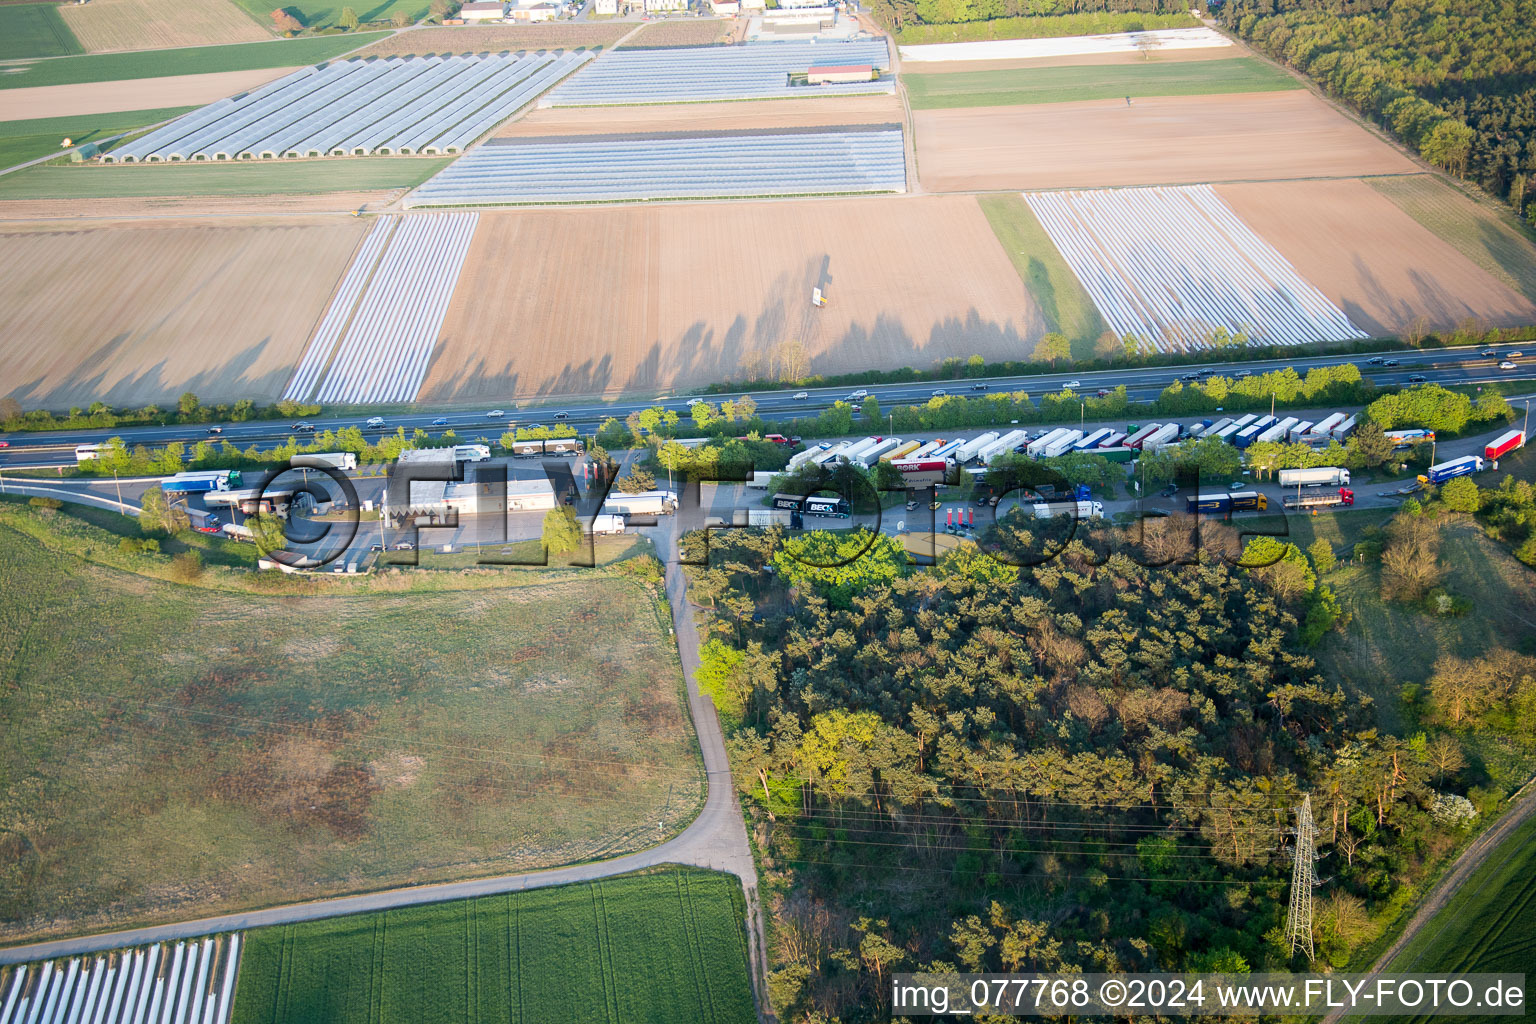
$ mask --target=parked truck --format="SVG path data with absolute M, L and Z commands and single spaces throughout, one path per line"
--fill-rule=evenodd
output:
M 1298 442 L 1312 430 L 1314 425 L 1314 421 L 1302 420 L 1291 427 L 1287 433 L 1286 440 L 1292 443 Z
M 1040 502 L 1032 506 L 1035 519 L 1049 519 L 1061 516 L 1072 516 L 1079 519 L 1098 518 L 1103 516 L 1103 502 L 1088 500 Z
M 952 440 L 942 445 L 930 453 L 928 457 L 933 458 L 943 458 L 958 461 L 955 454 L 962 446 L 964 442 L 960 440 Z
M 1306 469 L 1283 469 L 1278 472 L 1278 483 L 1284 487 L 1307 487 L 1324 486 L 1335 487 L 1351 484 L 1349 469 L 1337 467 L 1317 467 Z
M 512 448 L 513 457 L 526 458 L 547 455 L 567 456 L 580 454 L 585 450 L 582 442 L 576 438 L 551 439 L 514 441 Z M 488 459 L 490 455 L 488 447 L 479 445 L 461 446 L 449 450 L 454 452 L 454 458 L 469 461 L 484 461 L 479 456 L 480 452 L 484 451 L 484 459 Z M 461 448 L 467 450 L 467 454 L 457 454 Z
M 1067 431 L 1041 448 L 1037 457 L 1042 458 L 1054 458 L 1059 457 L 1072 450 L 1075 444 L 1081 440 L 1083 436 L 1081 431 L 1073 429 Z
M 815 445 L 808 447 L 792 456 L 788 461 L 787 466 L 788 471 L 794 471 L 802 465 L 823 454 L 833 447 L 830 442 L 822 442 Z
M 1076 442 L 1072 447 L 1075 451 L 1087 451 L 1097 448 L 1116 432 L 1110 428 L 1101 428 L 1090 433 Z
M 1274 422 L 1259 432 L 1255 439 L 1257 443 L 1283 442 L 1287 439 L 1289 431 L 1300 421 L 1295 417 L 1287 417 Z
M 1153 423 L 1130 431 L 1124 443 L 1126 447 L 1140 450 L 1146 439 L 1154 434 L 1164 426 L 1159 423 Z
M 1267 430 L 1277 422 L 1274 416 L 1266 416 L 1259 417 L 1233 435 L 1233 443 L 1240 448 L 1246 448 L 1252 445 Z
M 1484 461 L 1481 456 L 1469 455 L 1430 466 L 1427 472 L 1428 483 L 1439 484 L 1456 477 L 1483 471 Z
M 897 448 L 903 443 L 901 438 L 884 438 L 875 445 L 866 449 L 859 457 L 858 461 L 866 467 L 872 466 L 883 459 L 886 453 Z
M 201 493 L 237 489 L 241 487 L 241 473 L 237 470 L 186 472 L 179 473 L 162 481 L 162 490 L 167 493 Z
M 1350 506 L 1354 504 L 1355 495 L 1353 490 L 1346 488 L 1340 488 L 1336 490 L 1315 490 L 1283 496 L 1283 507 L 1288 510 L 1316 510 L 1329 507 Z
M 1245 414 L 1245 415 L 1229 422 L 1225 425 L 1210 432 L 1224 441 L 1235 444 L 1235 438 L 1238 433 L 1252 424 L 1257 418 L 1257 414 Z
M 988 463 L 999 455 L 1013 452 L 1018 448 L 1026 444 L 1028 439 L 1028 430 L 1016 429 L 1008 432 L 982 449 L 978 456 L 978 460 L 983 463 Z
M 976 459 L 984 449 L 1001 436 L 998 431 L 989 431 L 962 444 L 955 454 L 955 460 L 963 465 Z
M 1058 427 L 1046 431 L 1026 444 L 1026 454 L 1032 458 L 1040 458 L 1043 450 L 1068 433 L 1068 428 Z
M 1484 452 L 1484 459 L 1497 459 L 1524 446 L 1526 439 L 1524 430 L 1511 430 L 1497 438 L 1486 446 Z
M 936 439 L 923 444 L 905 457 L 908 459 L 921 459 L 925 458 L 933 452 L 944 446 L 946 442 L 942 439 Z
M 1112 447 L 1102 447 L 1091 451 L 1092 455 L 1104 458 L 1113 463 L 1124 464 L 1134 461 L 1140 454 L 1138 450 L 1121 445 Z
M 339 452 L 335 453 L 320 453 L 295 455 L 291 461 L 294 467 L 319 466 L 328 466 L 343 471 L 357 470 L 358 463 L 356 454 L 351 452 Z M 487 459 L 489 453 L 487 448 Z
M 612 494 L 606 499 L 599 514 L 614 515 L 655 515 L 668 514 L 676 510 L 676 493 L 671 491 L 651 491 L 629 495 L 618 493 Z
M 1202 493 L 1186 499 L 1188 513 L 1226 514 L 1239 511 L 1266 511 L 1268 506 L 1266 496 L 1255 491 L 1231 492 Z
M 1156 452 L 1160 448 L 1169 446 L 1178 440 L 1179 432 L 1179 425 L 1172 423 L 1161 426 L 1150 434 L 1144 437 L 1139 447 L 1148 454 Z
M 880 455 L 880 461 L 891 461 L 903 458 L 918 450 L 922 446 L 923 442 L 919 440 L 904 441 L 894 448 Z
M 1333 430 L 1342 424 L 1346 418 L 1346 414 L 1339 412 L 1331 414 L 1316 422 L 1312 428 L 1312 433 L 1318 435 L 1331 436 Z
M 1339 441 L 1341 443 L 1347 440 L 1355 431 L 1357 424 L 1357 416 L 1348 416 L 1344 421 L 1330 431 L 1333 440 Z
M 733 525 L 737 527 L 762 527 L 779 526 L 787 528 L 792 525 L 792 510 L 773 508 L 748 508 L 733 510 Z
M 789 513 L 799 512 L 804 515 L 837 518 L 849 518 L 851 511 L 850 503 L 843 496 L 815 494 L 804 496 L 779 493 L 774 495 L 772 501 L 773 509 Z
M 1402 450 L 1411 448 L 1419 444 L 1426 444 L 1436 441 L 1435 431 L 1424 429 L 1385 430 L 1385 436 L 1393 441 L 1395 450 Z
M 615 514 L 600 514 L 593 517 L 590 531 L 591 535 L 613 535 L 625 533 L 626 524 L 623 516 Z

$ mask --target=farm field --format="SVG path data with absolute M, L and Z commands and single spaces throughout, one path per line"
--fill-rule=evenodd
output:
M 143 110 L 19 121 L 0 122 L 0 168 L 9 167 L 58 152 L 63 138 L 69 138 L 77 143 L 94 141 L 178 116 L 190 108 L 178 108 Z
M 122 221 L 174 215 L 179 217 L 236 216 L 270 217 L 274 202 L 271 195 L 158 196 L 111 198 L 77 198 L 0 199 L 0 221 L 36 226 L 57 227 L 59 222 Z M 376 209 L 397 199 L 403 189 L 283 195 L 281 201 L 284 216 L 318 213 L 348 213 L 362 209 Z
M 269 16 L 260 23 L 248 16 L 230 0 L 199 0 L 195 5 L 178 0 L 91 0 L 89 4 L 61 6 L 61 14 L 84 48 L 91 52 L 143 50 L 162 48 L 232 44 L 272 39 L 272 34 L 264 25 L 271 25 Z
M 1194 96 L 1300 90 L 1300 81 L 1269 64 L 1246 58 L 1079 67 L 1069 66 L 1022 70 L 964 71 L 941 75 L 918 75 L 904 81 L 913 110 L 1057 103 L 1163 96 Z
M 737 37 L 737 19 L 713 18 L 685 18 L 681 19 L 669 19 L 645 24 L 623 44 L 623 48 L 654 48 L 709 45 L 728 42 Z M 744 23 L 740 28 L 745 31 Z
M 338 1024 L 470 1024 L 491 1020 L 522 1024 L 586 1024 L 600 1020 L 665 1022 L 669 1024 L 749 1024 L 757 1018 L 748 976 L 742 891 L 735 877 L 691 869 L 670 869 L 570 886 L 532 890 L 248 932 L 234 1003 L 234 1024 L 285 1024 L 322 1020 Z
M 0 5 L 0 60 L 54 57 L 82 53 L 84 50 L 60 15 L 61 6 L 49 3 Z
M 1422 315 L 1435 328 L 1451 328 L 1470 316 L 1499 326 L 1536 323 L 1536 305 L 1425 228 L 1374 187 L 1357 180 L 1226 184 L 1216 188 L 1238 215 L 1281 252 L 1305 277 L 1348 313 L 1353 322 L 1375 335 L 1396 334 Z M 1478 223 L 1469 210 L 1468 223 Z
M 1195 24 L 1187 14 L 1163 14 L 1132 12 L 1086 12 L 1063 15 L 999 18 L 951 24 L 924 25 L 910 24 L 897 33 L 896 41 L 904 45 L 914 45 L 985 40 L 1052 38 L 1182 28 Z
M 1144 66 L 1150 64 L 1221 60 L 1247 56 L 1243 48 L 1233 45 L 1223 48 L 1164 50 L 1146 54 L 1138 52 L 1120 52 L 1064 55 L 1045 57 L 974 60 L 915 61 L 903 63 L 902 74 L 905 80 L 915 75 L 945 75 L 960 72 L 1008 71 L 1063 67 L 1078 67 L 1116 65 Z
M 360 56 L 402 56 L 435 53 L 470 53 L 610 46 L 635 27 L 632 23 L 562 23 L 532 25 L 438 26 L 415 29 L 390 36 L 367 47 Z
M 172 402 L 187 389 L 217 401 L 277 399 L 366 226 L 349 218 L 235 222 L 174 222 L 0 233 L 0 259 L 10 270 L 0 282 L 0 359 L 7 367 L 5 392 L 30 407 L 66 408 L 102 400 L 116 406 Z M 81 252 L 91 252 L 92 288 L 81 290 L 76 275 Z
M 383 35 L 378 33 L 211 46 L 177 48 L 174 52 L 152 51 L 84 55 L 12 65 L 20 69 L 0 76 L 0 90 L 165 77 L 166 70 L 175 70 L 179 76 L 261 69 L 281 69 L 321 62 L 341 55 Z
M 379 0 L 361 5 L 344 3 L 340 0 L 299 0 L 283 7 L 307 29 L 311 30 L 336 26 L 339 22 L 344 6 L 353 6 L 361 24 L 366 25 L 387 23 L 398 15 L 404 15 L 414 22 L 426 16 L 429 10 L 428 0 Z M 270 14 L 273 8 L 264 0 L 233 0 L 249 17 L 264 26 L 272 24 Z
M 335 591 L 286 588 L 288 595 L 214 589 L 234 578 L 209 570 L 206 587 L 178 584 L 85 560 L 57 547 L 90 552 L 115 540 L 102 530 L 54 540 L 61 526 L 24 506 L 0 511 L 0 649 L 9 652 L 8 688 L 1 700 L 11 740 L 1 757 L 14 821 L 27 823 L 0 870 L 0 935 L 6 940 L 209 914 L 341 893 L 577 862 L 647 847 L 691 818 L 703 794 L 694 741 L 681 705 L 681 672 L 651 595 L 631 580 L 605 573 L 506 573 L 465 590 L 407 591 L 404 579 L 367 580 Z M 131 565 L 167 556 L 119 556 L 114 545 L 109 558 Z
M 1163 352 L 1206 348 L 1210 334 L 1219 328 L 1269 346 L 1363 339 L 1367 336 L 1237 216 L 1208 185 L 1178 187 L 1030 193 L 1024 197 L 1117 336 L 1134 335 Z
M 1226 51 L 1233 49 L 1232 40 L 1213 29 L 1202 26 L 1186 26 L 1177 28 L 1139 32 L 1112 32 L 1073 36 L 977 40 L 919 45 L 903 43 L 900 48 L 904 61 L 916 64 L 938 61 L 973 61 L 1018 58 L 1041 58 L 1087 56 L 1109 53 L 1134 54 L 1146 60 L 1158 53 L 1189 50 Z
M 1411 173 L 1419 169 L 1407 156 L 1370 134 L 1307 91 L 1291 91 L 1237 95 L 1138 99 L 1128 108 L 1122 99 L 1045 105 L 914 111 L 913 120 L 919 176 L 927 189 L 937 191 L 1073 188 Z
M 624 108 L 592 107 L 534 109 L 502 126 L 495 134 L 500 137 L 524 137 L 679 132 L 693 131 L 716 132 L 826 126 L 900 123 L 903 119 L 902 101 L 893 94 L 840 97 L 662 105 Z
M 1527 973 L 1536 958 L 1536 819 L 1530 819 L 1509 835 L 1404 949 L 1386 968 L 1395 973 L 1432 971 L 1448 973 Z M 1430 1020 L 1434 1017 L 1395 1018 L 1395 1022 Z
M 1024 199 L 1018 195 L 1003 194 L 978 197 L 978 203 L 1002 246 L 1040 308 L 1048 329 L 1065 333 L 1073 343 L 1076 355 L 1085 358 L 1092 356 L 1089 346 L 1104 333 L 1106 326 L 1091 298 Z
M 811 373 L 836 373 L 871 367 L 927 366 L 945 357 L 980 354 L 989 360 L 1021 358 L 1044 332 L 1043 317 L 972 197 L 915 197 L 635 207 L 553 209 L 483 213 L 420 401 L 612 393 L 770 375 L 782 342 L 800 342 Z M 809 304 L 812 286 L 824 287 L 830 304 L 818 310 Z M 518 262 L 530 251 L 543 254 L 536 263 Z
M 1536 304 L 1536 245 L 1529 230 L 1516 223 L 1503 210 L 1496 211 L 1473 201 L 1437 175 L 1426 175 L 1368 179 L 1367 184 L 1385 196 L 1435 235 L 1449 243 L 1474 263 Z
M 26 121 L 172 107 L 190 108 L 258 87 L 295 69 L 277 68 L 130 80 L 125 82 L 99 82 L 0 90 L 0 121 Z
M 164 197 L 297 195 L 367 191 L 394 194 L 418 184 L 444 168 L 452 158 L 380 157 L 345 161 L 328 160 L 157 164 L 118 166 L 40 166 L 0 177 L 0 201 L 11 200 Z M 326 209 L 349 209 L 330 201 L 322 201 Z

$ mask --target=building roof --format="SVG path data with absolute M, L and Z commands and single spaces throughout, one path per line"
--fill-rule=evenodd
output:
M 831 65 L 829 66 L 813 66 L 807 69 L 807 74 L 859 73 L 866 75 L 873 75 L 873 67 L 869 65 Z
M 463 3 L 460 8 L 461 12 L 471 12 L 475 13 L 490 12 L 501 12 L 503 8 L 502 2 L 488 2 L 488 0 L 472 0 L 470 2 Z

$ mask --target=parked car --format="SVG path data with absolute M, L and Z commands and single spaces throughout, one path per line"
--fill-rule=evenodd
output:
M 493 409 L 487 413 L 487 418 L 501 418 L 506 415 L 505 410 L 499 409 Z
M 1502 370 L 1513 370 L 1517 368 L 1517 363 L 1507 359 L 1502 361 L 1498 364 L 1498 368 Z
M 400 542 L 394 545 L 394 550 L 403 551 L 414 550 L 414 544 L 410 542 Z
M 1409 383 L 1427 383 L 1427 378 L 1419 374 L 1413 374 L 1408 379 Z
M 448 420 L 444 417 L 438 417 L 431 422 L 431 426 L 447 426 Z
M 792 400 L 799 401 L 803 401 L 808 400 L 809 396 L 807 392 L 801 391 L 796 393 L 792 396 Z

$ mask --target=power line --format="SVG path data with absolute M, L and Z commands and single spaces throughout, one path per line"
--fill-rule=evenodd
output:
M 1313 920 L 1313 889 L 1317 884 L 1315 872 L 1316 856 L 1314 846 L 1315 837 L 1309 794 L 1299 808 L 1289 907 L 1286 926 L 1286 936 L 1291 956 L 1301 949 L 1305 951 L 1309 960 L 1315 958 L 1312 932 Z

